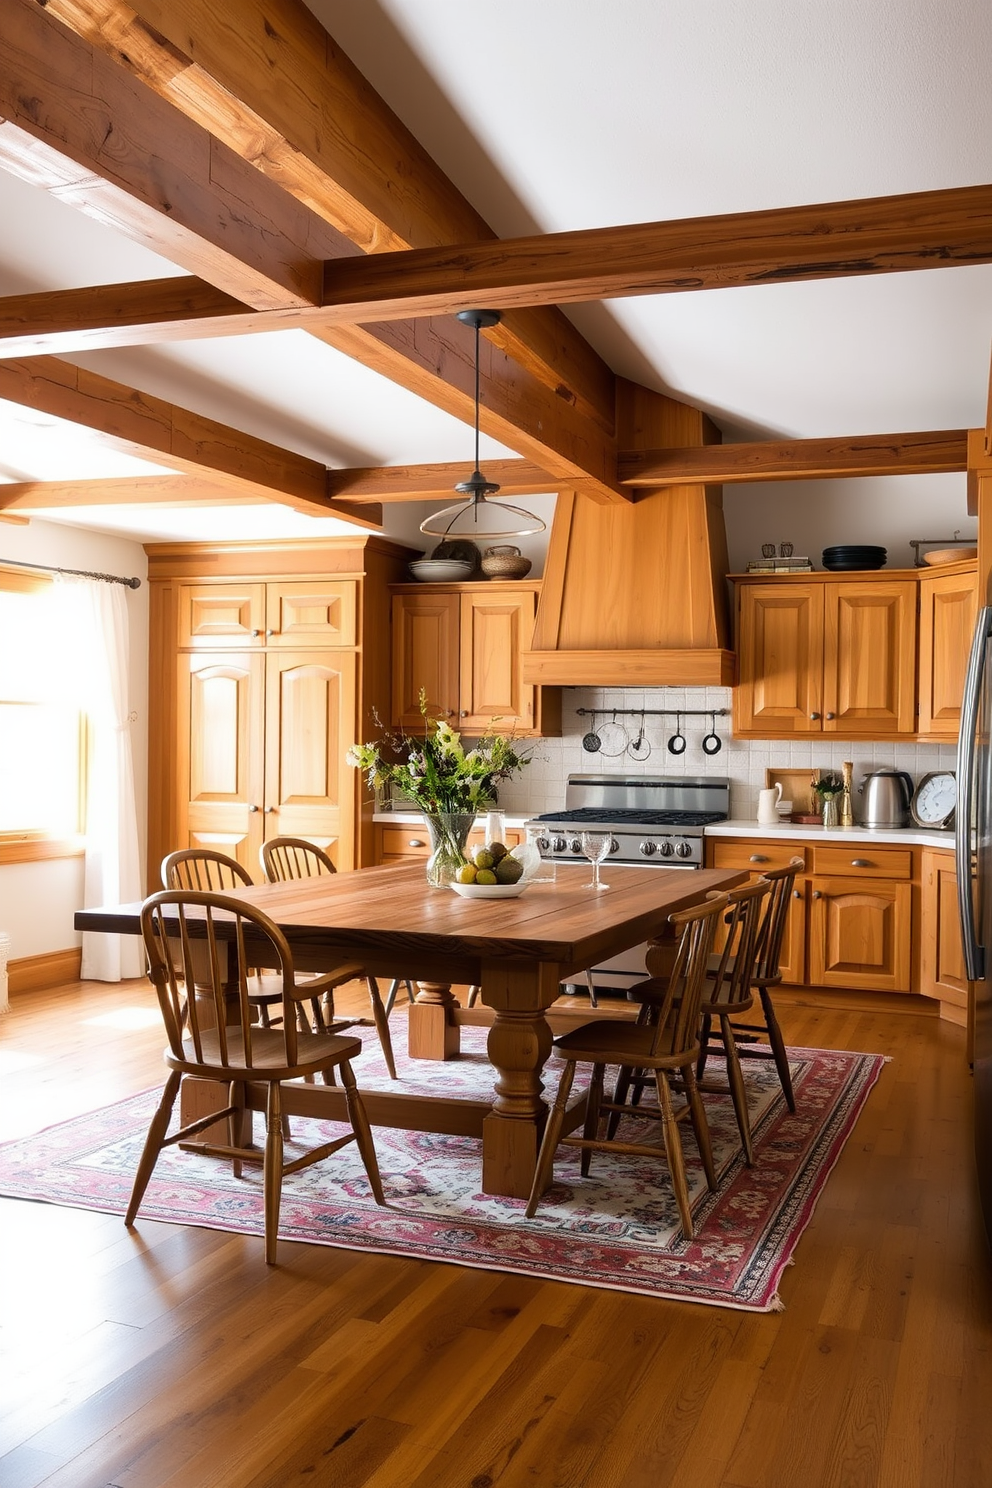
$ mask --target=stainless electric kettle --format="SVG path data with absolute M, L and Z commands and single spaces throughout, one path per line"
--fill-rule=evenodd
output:
M 862 825 L 867 828 L 901 828 L 909 825 L 909 809 L 913 791 L 913 781 L 907 772 L 890 769 L 881 769 L 865 776 L 859 789 L 863 795 Z

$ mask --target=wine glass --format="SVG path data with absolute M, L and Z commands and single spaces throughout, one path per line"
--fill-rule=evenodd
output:
M 593 878 L 591 883 L 582 886 L 598 890 L 605 890 L 610 887 L 600 881 L 599 866 L 609 854 L 612 841 L 611 833 L 583 831 L 580 838 L 583 855 L 593 864 Z

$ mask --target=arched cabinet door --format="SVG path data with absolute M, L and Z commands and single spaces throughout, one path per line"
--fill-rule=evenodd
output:
M 279 835 L 304 836 L 323 845 L 335 861 L 349 867 L 353 854 L 351 804 L 356 788 L 356 772 L 344 762 L 348 748 L 355 742 L 356 692 L 356 658 L 354 652 L 308 650 L 270 652 L 266 657 L 265 718 L 265 793 L 264 834 L 267 839 Z
M 264 778 L 262 766 L 264 746 L 264 658 L 260 653 L 210 653 L 181 654 L 178 696 L 178 775 L 182 785 L 179 806 L 181 845 L 213 848 L 236 858 L 254 875 L 264 828 Z
M 814 986 L 899 992 L 909 992 L 912 954 L 912 887 L 909 881 L 899 882 L 881 878 L 841 879 L 814 877 L 810 882 L 809 956 L 809 982 Z

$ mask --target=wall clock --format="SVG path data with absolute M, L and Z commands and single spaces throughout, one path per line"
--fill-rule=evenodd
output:
M 911 814 L 919 826 L 941 829 L 952 826 L 957 799 L 957 786 L 955 773 L 951 771 L 936 771 L 924 775 L 917 785 L 911 803 Z

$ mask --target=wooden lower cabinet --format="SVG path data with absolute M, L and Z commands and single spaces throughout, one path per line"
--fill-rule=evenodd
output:
M 921 993 L 941 1003 L 941 1017 L 967 1027 L 969 1004 L 969 984 L 966 975 L 957 900 L 957 885 L 954 854 L 949 851 L 924 849 L 921 885 Z
M 830 879 L 813 877 L 809 884 L 808 979 L 811 986 L 902 992 L 911 991 L 912 941 L 912 885 L 907 882 L 893 882 L 882 879 Z
M 381 864 L 405 862 L 428 857 L 430 850 L 429 834 L 425 825 L 416 823 L 393 825 L 378 822 L 376 826 L 376 863 Z M 525 833 L 521 828 L 506 828 L 504 835 L 505 846 L 512 848 L 525 839 Z M 469 836 L 469 848 L 483 845 L 485 838 L 485 829 L 475 828 Z

